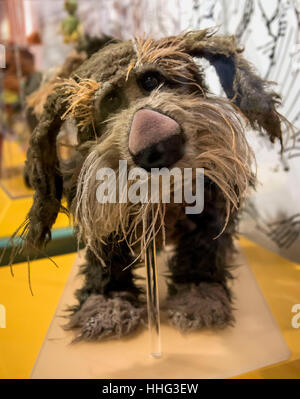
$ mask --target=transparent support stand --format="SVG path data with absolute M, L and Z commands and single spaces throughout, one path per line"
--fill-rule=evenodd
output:
M 147 281 L 147 298 L 148 318 L 148 322 L 150 338 L 150 356 L 154 358 L 160 358 L 162 355 L 161 347 L 160 326 L 159 303 L 159 299 L 157 277 L 156 251 L 155 240 L 155 233 L 153 230 L 153 238 L 146 250 L 145 258 L 145 262 Z

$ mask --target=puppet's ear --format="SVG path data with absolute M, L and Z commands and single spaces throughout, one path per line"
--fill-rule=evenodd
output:
M 61 89 L 58 89 L 48 96 L 44 109 L 39 122 L 32 134 L 29 147 L 27 154 L 26 169 L 28 173 L 30 182 L 35 191 L 33 200 L 33 204 L 27 216 L 27 219 L 20 236 L 23 238 L 23 248 L 27 250 L 34 249 L 39 249 L 46 245 L 51 238 L 51 228 L 56 218 L 61 207 L 62 189 L 62 177 L 59 170 L 59 161 L 57 153 L 56 139 L 63 122 L 61 117 L 65 109 Z
M 281 141 L 282 134 L 281 127 L 281 115 L 277 112 L 276 107 L 280 102 L 280 96 L 269 88 L 270 84 L 258 76 L 251 65 L 241 56 L 242 49 L 238 48 L 234 36 L 216 36 L 208 30 L 189 32 L 184 37 L 184 41 L 185 51 L 192 56 L 205 58 L 213 65 L 220 80 L 220 82 L 228 98 L 234 102 L 248 119 L 252 127 L 262 129 L 268 134 L 272 143 L 276 137 Z
M 22 231 L 18 230 L 15 234 L 19 234 L 23 240 L 23 248 L 28 250 L 33 249 L 39 249 L 46 245 L 51 238 L 51 228 L 55 221 L 60 210 L 66 211 L 61 205 L 63 189 L 63 181 L 59 166 L 59 161 L 56 142 L 57 136 L 64 120 L 70 117 L 75 119 L 79 129 L 86 129 L 86 139 L 90 137 L 88 132 L 93 122 L 93 112 L 94 98 L 95 94 L 100 87 L 100 83 L 90 79 L 82 79 L 76 77 L 58 81 L 55 85 L 52 93 L 48 96 L 39 122 L 32 134 L 29 148 L 27 154 L 26 169 L 30 184 L 35 189 L 33 204 L 27 216 L 26 224 L 20 227 Z

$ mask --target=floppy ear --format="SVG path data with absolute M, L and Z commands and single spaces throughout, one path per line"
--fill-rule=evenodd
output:
M 61 205 L 63 189 L 63 181 L 61 173 L 59 169 L 59 161 L 57 151 L 56 139 L 64 120 L 70 117 L 75 119 L 80 132 L 85 133 L 85 141 L 90 137 L 90 125 L 93 125 L 93 103 L 95 94 L 100 87 L 100 83 L 90 79 L 83 79 L 77 77 L 58 81 L 55 86 L 52 93 L 48 96 L 39 122 L 32 134 L 29 148 L 27 153 L 26 170 L 31 185 L 35 191 L 33 204 L 27 216 L 25 223 L 21 225 L 14 235 L 20 234 L 20 236 L 23 240 L 23 250 L 39 249 L 46 245 L 51 238 L 51 228 L 55 221 L 60 210 L 67 212 Z
M 276 107 L 280 102 L 280 96 L 269 88 L 270 83 L 260 78 L 255 72 L 253 67 L 243 58 L 241 54 L 243 50 L 237 46 L 234 36 L 215 36 L 208 30 L 203 30 L 187 33 L 184 38 L 185 51 L 192 56 L 205 58 L 213 65 L 219 77 L 222 86 L 228 98 L 233 100 L 247 118 L 253 128 L 263 129 L 269 136 L 272 143 L 277 137 L 282 143 L 281 119 L 281 115 L 277 112 Z
M 23 229 L 20 235 L 23 239 L 23 248 L 28 250 L 38 248 L 42 248 L 51 238 L 51 228 L 61 207 L 62 189 L 62 177 L 59 170 L 59 163 L 56 145 L 56 139 L 61 127 L 63 121 L 61 117 L 65 107 L 62 94 L 60 89 L 56 89 L 48 98 L 39 122 L 32 134 L 28 151 L 27 156 L 26 166 L 30 182 L 35 191 L 33 200 L 33 204 L 27 216 L 26 222 L 21 227 Z M 20 233 L 18 230 L 15 234 Z

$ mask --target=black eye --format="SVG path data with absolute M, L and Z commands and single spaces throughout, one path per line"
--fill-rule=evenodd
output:
M 121 103 L 121 98 L 117 91 L 113 91 L 108 94 L 105 97 L 102 102 L 102 107 L 104 107 L 107 112 L 112 112 L 116 110 L 120 107 Z
M 100 104 L 98 105 L 100 114 L 99 115 L 102 120 L 104 120 L 111 114 L 117 111 L 120 107 L 124 105 L 124 97 L 122 93 L 120 88 L 116 89 L 114 89 L 107 93 L 102 99 Z
M 149 92 L 155 89 L 162 83 L 163 83 L 163 78 L 159 73 L 155 72 L 146 72 L 140 79 L 140 83 L 144 90 L 149 91 Z

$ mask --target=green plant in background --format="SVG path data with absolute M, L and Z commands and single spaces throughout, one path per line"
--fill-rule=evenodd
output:
M 76 43 L 81 35 L 81 26 L 80 21 L 76 14 L 77 8 L 78 5 L 77 0 L 65 0 L 64 7 L 67 12 L 68 12 L 68 16 L 62 21 L 61 25 L 61 29 L 65 43 Z

